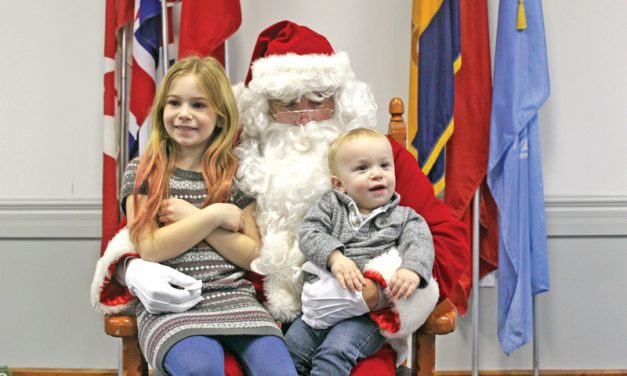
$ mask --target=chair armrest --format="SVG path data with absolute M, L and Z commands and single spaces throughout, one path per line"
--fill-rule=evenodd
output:
M 434 310 L 422 326 L 422 330 L 429 334 L 440 335 L 447 334 L 455 330 L 456 324 L 456 319 L 458 315 L 457 309 L 451 301 L 446 299 L 436 306 Z
M 127 315 L 122 314 L 118 315 L 106 315 L 104 319 L 105 333 L 111 336 L 116 337 L 128 337 L 137 336 L 137 330 L 136 319 L 134 315 Z

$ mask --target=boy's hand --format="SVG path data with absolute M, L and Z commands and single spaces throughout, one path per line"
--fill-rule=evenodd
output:
M 164 199 L 158 212 L 158 220 L 165 225 L 171 224 L 180 220 L 201 210 L 189 202 L 181 199 L 175 198 L 170 198 L 168 199 Z
M 347 288 L 352 291 L 361 291 L 362 287 L 365 283 L 365 279 L 354 262 L 342 254 L 339 250 L 334 250 L 328 258 L 328 264 L 331 271 L 338 280 L 342 288 Z
M 415 272 L 411 270 L 404 268 L 399 268 L 395 273 L 391 279 L 389 288 L 392 295 L 394 299 L 409 298 L 419 285 L 420 281 L 420 276 Z

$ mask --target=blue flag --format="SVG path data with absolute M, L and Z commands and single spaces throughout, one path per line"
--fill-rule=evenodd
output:
M 495 57 L 488 171 L 488 183 L 498 207 L 499 219 L 499 234 L 498 335 L 503 351 L 508 355 L 529 341 L 532 335 L 533 296 L 548 290 L 549 284 L 544 196 L 538 123 L 538 111 L 549 96 L 549 82 L 541 0 L 500 0 Z

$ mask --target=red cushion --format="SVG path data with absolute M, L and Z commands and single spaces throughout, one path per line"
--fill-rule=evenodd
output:
M 350 376 L 369 376 L 373 375 L 390 376 L 394 376 L 396 373 L 396 367 L 395 363 L 396 355 L 395 351 L 387 344 L 386 344 L 375 354 L 359 362 L 351 372 Z
M 228 376 L 243 376 L 243 373 L 241 368 L 235 357 L 232 353 L 226 349 L 225 350 L 225 375 Z

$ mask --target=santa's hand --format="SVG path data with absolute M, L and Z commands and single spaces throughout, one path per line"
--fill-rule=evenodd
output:
M 145 261 L 141 259 L 132 259 L 128 264 L 125 276 L 125 281 L 131 293 L 139 298 L 145 307 L 147 311 L 154 314 L 168 312 L 183 312 L 194 306 L 198 303 L 203 300 L 201 293 L 202 282 L 175 270 L 167 266 L 156 263 Z
M 361 291 L 363 286 L 365 283 L 365 279 L 355 263 L 347 257 L 342 254 L 339 250 L 334 250 L 328 258 L 328 264 L 331 271 L 334 274 L 342 288 L 346 289 L 347 288 L 352 291 Z
M 409 298 L 419 285 L 420 281 L 420 276 L 415 272 L 409 269 L 403 268 L 399 268 L 394 274 L 391 279 L 389 288 L 392 295 L 394 299 Z
M 304 283 L 302 295 L 302 303 L 303 321 L 313 328 L 320 329 L 324 329 L 334 325 L 343 320 L 348 318 L 360 316 L 370 311 L 360 291 L 350 291 L 340 286 L 339 282 L 332 274 L 310 262 L 306 262 L 303 266 L 304 271 L 317 275 L 319 279 L 312 283 Z

